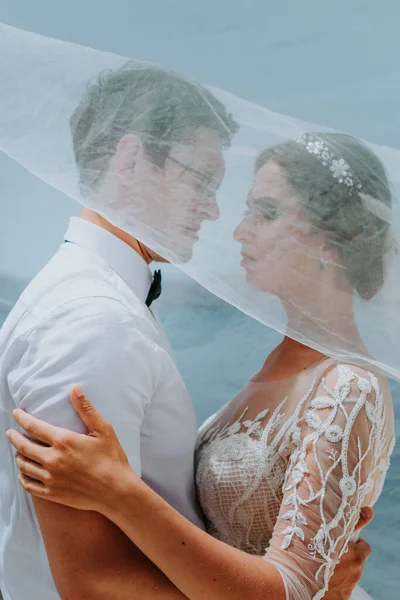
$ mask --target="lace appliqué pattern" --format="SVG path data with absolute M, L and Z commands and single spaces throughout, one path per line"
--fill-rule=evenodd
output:
M 271 537 L 283 497 L 283 486 L 292 444 L 291 439 L 291 429 L 298 415 L 288 419 L 285 415 L 284 409 L 289 399 L 285 397 L 272 412 L 268 409 L 259 412 L 253 420 L 245 419 L 249 408 L 245 408 L 240 416 L 234 423 L 221 426 L 218 417 L 222 410 L 204 424 L 199 433 L 196 452 L 196 480 L 200 501 L 208 523 L 208 531 L 215 537 L 251 554 L 263 555 Z M 311 387 L 303 400 L 305 401 L 311 392 Z
M 291 523 L 283 530 L 284 539 L 281 546 L 283 550 L 288 549 L 295 535 L 304 541 L 307 524 L 304 509 L 310 504 L 320 503 L 320 527 L 308 546 L 310 553 L 314 556 L 319 555 L 324 561 L 316 574 L 316 579 L 323 577 L 325 586 L 313 597 L 317 600 L 323 597 L 334 567 L 331 558 L 335 553 L 339 538 L 331 533 L 339 527 L 343 531 L 347 531 L 365 500 L 375 487 L 375 480 L 383 477 L 388 467 L 388 460 L 381 458 L 385 453 L 387 422 L 386 408 L 377 378 L 369 372 L 368 378 L 357 377 L 348 367 L 341 365 L 338 369 L 338 377 L 335 389 L 329 389 L 324 381 L 323 386 L 326 395 L 314 398 L 305 413 L 304 419 L 311 431 L 305 438 L 301 439 L 299 427 L 292 434 L 297 447 L 292 456 L 292 466 L 288 472 L 285 490 L 291 494 L 285 498 L 284 504 L 290 508 L 281 518 Z M 358 461 L 349 468 L 348 454 L 351 435 L 355 421 L 363 407 L 370 422 L 370 430 L 366 448 L 362 453 L 359 441 Z M 324 498 L 328 492 L 329 481 L 331 473 L 338 470 L 342 471 L 339 486 L 341 493 L 341 502 L 334 517 L 324 514 Z M 320 478 L 315 488 L 307 481 L 309 495 L 303 498 L 298 492 L 299 487 L 309 472 L 309 468 L 305 460 L 310 446 Z M 356 402 L 352 401 L 350 410 L 346 410 L 350 403 L 351 382 L 355 379 L 360 393 Z M 366 480 L 362 483 L 362 471 L 363 461 L 373 453 L 373 459 L 368 461 L 369 470 Z M 319 447 L 320 438 L 325 438 L 329 445 Z M 367 397 L 374 390 L 375 402 L 368 401 Z M 347 549 L 347 544 L 336 555 L 338 559 Z M 327 456 L 331 466 L 326 471 L 326 460 Z M 334 423 L 338 420 L 343 421 L 343 426 Z M 326 453 L 323 461 L 320 455 L 321 451 Z M 325 418 L 321 418 L 320 412 L 324 412 Z M 381 491 L 378 486 L 375 496 Z
M 265 408 L 252 420 L 246 418 L 250 409 L 245 408 L 238 419 L 231 423 L 223 423 L 221 412 L 206 422 L 199 434 L 196 455 L 197 469 L 196 478 L 200 502 L 207 519 L 209 532 L 219 539 L 251 554 L 263 555 L 276 565 L 290 566 L 291 556 L 296 556 L 296 561 L 308 561 L 305 579 L 313 581 L 307 597 L 319 600 L 325 595 L 335 565 L 347 548 L 362 506 L 372 505 L 380 494 L 394 442 L 388 440 L 388 423 L 387 406 L 377 378 L 371 372 L 361 376 L 348 365 L 336 365 L 335 379 L 328 384 L 325 378 L 313 381 L 304 395 L 293 408 L 294 399 L 286 397 L 272 410 Z

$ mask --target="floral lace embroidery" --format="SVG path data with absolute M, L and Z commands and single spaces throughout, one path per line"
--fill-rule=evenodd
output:
M 212 535 L 247 552 L 262 555 L 271 538 L 281 504 L 288 508 L 280 518 L 288 523 L 282 532 L 281 551 L 288 552 L 295 538 L 302 541 L 311 559 L 317 559 L 319 567 L 315 575 L 319 588 L 313 599 L 319 600 L 325 593 L 337 559 L 344 553 L 359 511 L 367 496 L 372 504 L 380 494 L 393 444 L 388 448 L 387 430 L 388 420 L 386 406 L 376 377 L 369 372 L 365 378 L 357 375 L 346 365 L 337 365 L 337 378 L 333 390 L 322 380 L 323 395 L 313 397 L 316 384 L 315 379 L 289 418 L 284 413 L 288 398 L 280 402 L 274 411 L 267 408 L 258 413 L 254 420 L 246 419 L 247 407 L 234 423 L 221 425 L 221 412 L 206 422 L 199 434 L 196 452 L 198 490 L 203 509 L 210 523 L 209 530 Z M 341 470 L 337 492 L 340 496 L 340 504 L 333 518 L 325 514 L 324 499 L 330 492 L 329 486 L 331 475 Z M 368 420 L 369 439 L 355 441 L 353 427 L 360 413 Z M 309 535 L 307 513 L 311 506 L 318 511 L 318 529 L 315 535 Z M 306 459 L 311 451 L 319 479 L 314 485 L 308 480 L 309 466 Z M 358 444 L 358 459 L 350 468 L 348 458 L 349 444 Z M 360 472 L 368 455 L 368 473 L 363 479 Z M 358 394 L 354 396 L 355 384 Z
M 295 443 L 299 446 L 292 456 L 292 462 L 297 461 L 290 473 L 290 480 L 284 491 L 294 490 L 285 501 L 285 505 L 294 507 L 281 517 L 292 522 L 284 531 L 285 537 L 281 547 L 286 550 L 295 535 L 304 540 L 303 526 L 308 524 L 300 508 L 325 494 L 329 473 L 322 477 L 321 488 L 317 490 L 310 489 L 310 496 L 306 499 L 299 497 L 297 493 L 298 486 L 309 471 L 305 460 L 308 444 L 315 445 L 323 435 L 331 443 L 341 443 L 341 451 L 329 449 L 329 458 L 332 462 L 332 469 L 340 464 L 342 471 L 342 477 L 339 483 L 342 494 L 342 503 L 336 516 L 329 524 L 325 522 L 322 514 L 322 524 L 309 549 L 318 551 L 323 556 L 327 557 L 333 548 L 324 548 L 329 539 L 329 532 L 335 528 L 343 517 L 348 501 L 357 491 L 356 474 L 360 469 L 364 457 L 361 457 L 350 474 L 347 457 L 351 431 L 356 417 L 361 408 L 365 405 L 367 415 L 372 425 L 367 453 L 371 451 L 372 442 L 375 438 L 375 454 L 378 458 L 384 452 L 386 421 L 386 410 L 376 377 L 369 372 L 369 379 L 358 377 L 358 385 L 360 392 L 359 399 L 348 415 L 344 405 L 350 394 L 350 382 L 357 377 L 346 366 L 338 366 L 339 376 L 335 390 L 329 390 L 324 382 L 325 396 L 316 398 L 311 401 L 311 408 L 306 411 L 305 420 L 311 429 L 315 431 L 300 442 L 298 427 L 293 434 Z M 373 478 L 377 470 L 385 472 L 387 468 L 387 461 L 381 459 L 370 473 L 366 482 L 358 488 L 359 501 L 356 505 L 361 505 L 364 498 L 373 488 Z M 339 410 L 346 421 L 343 428 L 333 423 Z M 319 416 L 317 411 L 330 409 L 330 414 L 323 422 Z M 365 398 L 374 388 L 377 401 L 373 404 Z M 316 454 L 315 459 L 322 475 L 322 467 Z

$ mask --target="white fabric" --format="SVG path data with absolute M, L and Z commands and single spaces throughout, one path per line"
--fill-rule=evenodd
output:
M 354 137 L 275 113 L 223 91 L 201 85 L 161 67 L 51 39 L 0 25 L 0 51 L 3 58 L 0 76 L 0 148 L 39 177 L 100 214 L 182 268 L 206 288 L 267 325 L 342 362 L 353 364 L 400 378 L 400 263 L 394 241 L 400 222 L 400 206 L 396 194 L 400 188 L 400 151 L 362 142 Z M 280 508 L 278 493 L 290 468 L 287 455 L 267 463 L 269 477 L 266 494 L 255 502 L 271 503 L 271 513 L 263 510 L 260 520 L 270 518 L 269 530 L 261 524 L 257 540 L 268 542 Z M 285 566 L 294 576 L 286 579 L 290 596 L 294 585 L 301 594 L 316 595 L 314 561 L 302 554 L 305 572 L 296 575 L 290 549 L 304 541 L 290 530 Z M 355 468 L 354 442 L 358 436 L 361 449 L 372 438 L 371 409 L 366 401 L 351 433 L 351 468 Z M 90 321 L 93 328 L 104 328 L 102 319 L 85 306 L 73 317 L 72 332 Z M 252 470 L 231 473 L 235 484 L 249 498 Z M 210 465 L 208 485 L 199 484 L 205 509 L 218 508 L 206 492 L 217 483 Z M 336 477 L 327 509 L 331 518 L 337 516 L 341 490 Z M 314 458 L 326 473 L 326 456 L 318 453 L 328 432 L 318 428 Z M 135 313 L 135 326 L 154 343 L 151 324 Z M 236 527 L 242 532 L 252 514 L 251 503 L 237 515 Z M 291 416 L 302 398 L 307 402 L 307 386 L 291 393 Z M 358 488 L 353 512 L 344 526 L 345 538 L 353 527 L 361 493 Z M 236 514 L 232 498 L 224 498 L 223 479 L 218 479 L 218 490 L 230 515 Z M 377 438 L 362 460 L 363 465 L 375 464 Z M 387 435 L 393 428 L 389 397 L 385 391 L 382 401 L 387 402 Z M 343 426 L 354 400 L 343 406 L 336 427 Z M 285 442 L 285 414 L 273 426 L 284 436 L 276 442 Z M 382 455 L 385 469 L 391 436 L 383 441 Z M 343 538 L 329 553 L 336 560 L 345 544 Z M 263 471 L 262 451 L 253 465 L 257 475 Z M 107 405 L 103 413 L 112 421 L 116 407 Z M 317 512 L 308 532 L 315 537 L 318 518 Z M 97 294 L 97 288 L 87 281 L 88 295 Z M 39 381 L 44 396 L 51 398 L 49 390 Z M 260 398 L 259 413 L 265 411 L 265 398 Z M 16 388 L 25 385 L 14 378 L 9 381 Z M 302 421 L 300 435 L 303 443 L 306 426 Z M 56 367 L 57 352 L 47 369 Z M 343 455 L 337 471 L 346 469 Z M 321 569 L 329 577 L 331 563 Z M 254 541 L 246 539 L 247 546 L 258 547 Z M 300 454 L 292 447 L 293 462 Z M 219 532 L 224 523 L 214 521 Z M 151 371 L 149 382 L 159 375 Z M 384 475 L 377 475 L 376 487 Z M 108 369 L 111 382 L 115 373 Z M 357 376 L 352 383 L 357 391 Z
M 4 600 L 25 600 L 32 597 L 47 600 L 58 598 L 30 497 L 25 494 L 18 482 L 13 451 L 4 434 L 7 429 L 16 426 L 10 411 L 18 406 L 51 423 L 81 432 L 86 430 L 68 400 L 71 385 L 79 383 L 106 419 L 112 423 L 134 470 L 173 506 L 198 526 L 202 526 L 195 500 L 193 457 L 196 434 L 195 414 L 186 388 L 178 371 L 164 330 L 144 303 L 151 280 L 149 268 L 135 251 L 107 231 L 80 219 L 72 219 L 65 243 L 24 292 L 0 331 L 0 579 Z
M 400 379 L 400 254 L 396 258 L 394 241 L 400 229 L 400 151 L 368 143 L 323 126 L 299 121 L 210 86 L 205 86 L 159 66 L 49 38 L 0 24 L 0 149 L 37 176 L 108 219 L 175 264 L 209 290 L 265 324 L 340 361 L 361 365 Z M 275 161 L 279 172 L 267 171 Z M 253 262 L 241 263 L 241 253 Z M 260 152 L 266 164 L 257 164 Z
M 361 507 L 374 505 L 381 491 L 394 443 L 392 401 L 387 381 L 360 368 L 325 360 L 318 365 L 292 378 L 266 383 L 251 380 L 234 400 L 207 421 L 200 430 L 196 453 L 198 495 L 208 524 L 209 533 L 228 544 L 252 554 L 262 556 L 277 567 L 284 581 L 288 600 L 320 600 L 327 589 L 335 566 L 352 538 Z

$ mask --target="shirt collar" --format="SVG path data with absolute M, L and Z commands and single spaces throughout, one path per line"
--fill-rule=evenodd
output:
M 139 298 L 141 301 L 145 302 L 152 280 L 152 274 L 147 264 L 141 256 L 131 247 L 112 233 L 84 219 L 76 217 L 71 217 L 67 231 L 64 237 L 66 242 L 70 242 L 80 246 L 94 253 L 106 262 L 109 267 L 118 274 Z

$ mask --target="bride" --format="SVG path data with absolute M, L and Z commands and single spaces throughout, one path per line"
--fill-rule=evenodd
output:
M 12 430 L 6 433 L 17 450 L 20 484 L 31 494 L 80 509 L 98 511 L 111 520 L 152 560 L 189 600 L 254 599 L 318 600 L 326 594 L 334 569 L 355 536 L 362 507 L 373 507 L 381 491 L 394 442 L 394 421 L 390 391 L 385 377 L 359 366 L 338 361 L 286 336 L 240 393 L 200 428 L 195 458 L 198 495 L 210 535 L 197 528 L 163 500 L 132 471 L 112 427 L 102 419 L 77 385 L 70 398 L 89 430 L 87 436 L 61 430 L 16 409 L 14 415 L 19 424 L 46 445 L 35 442 Z M 287 314 L 288 330 L 312 330 L 315 341 L 329 334 L 345 352 L 367 353 L 356 324 L 352 300 L 353 292 L 370 301 L 383 286 L 385 256 L 390 235 L 391 195 L 388 181 L 379 159 L 355 138 L 342 134 L 308 134 L 263 151 L 257 159 L 253 184 L 248 199 L 248 211 L 233 235 L 242 247 L 242 264 L 249 287 L 278 296 Z M 358 587 L 353 597 L 366 597 Z

